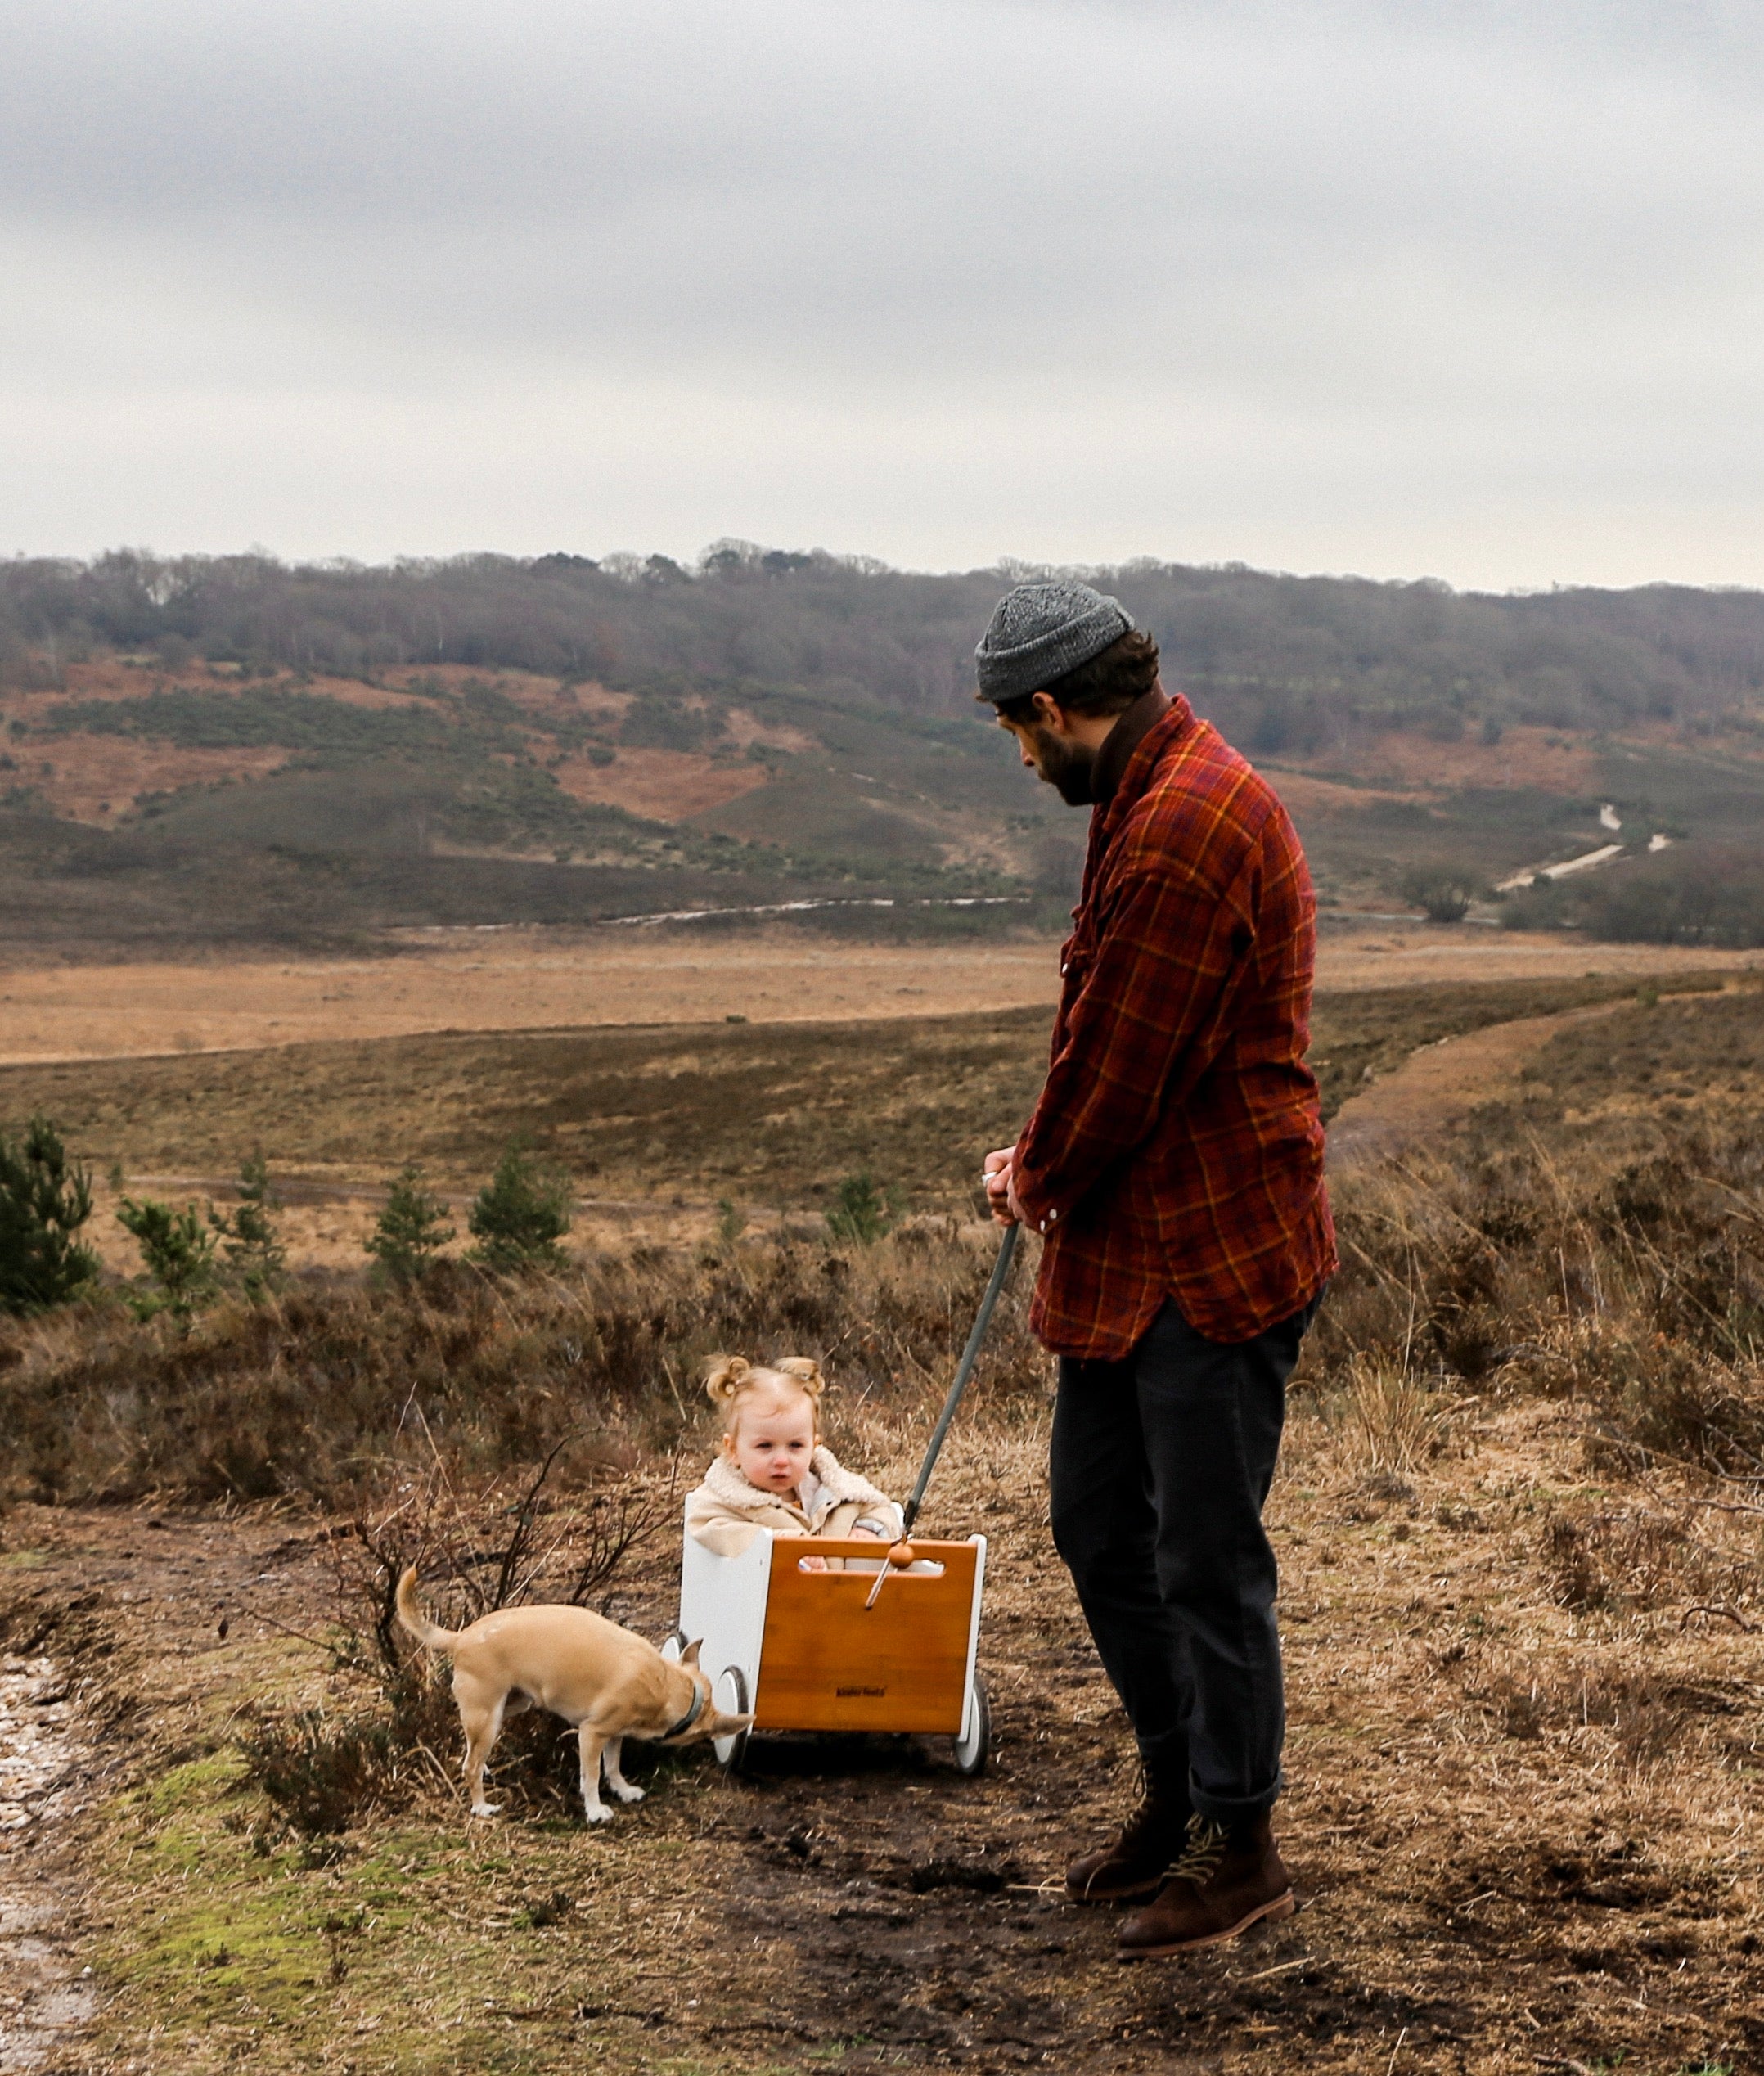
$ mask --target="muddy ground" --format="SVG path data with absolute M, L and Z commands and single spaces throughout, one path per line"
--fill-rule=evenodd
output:
M 965 1783 L 935 1742 L 774 1743 L 736 1780 L 700 1754 L 635 1768 L 650 1799 L 591 1833 L 563 1802 L 570 1746 L 559 1745 L 558 1785 L 478 1824 L 458 1803 L 451 1750 L 416 1761 L 411 1804 L 303 1844 L 245 1777 L 239 1745 L 259 1718 L 367 1700 L 314 1645 L 333 1607 L 327 1524 L 290 1515 L 16 1510 L 4 1524 L 11 1647 L 50 1666 L 88 1728 L 79 1797 L 13 1841 L 0 1870 L 10 1908 L 62 1926 L 65 1983 L 90 1966 L 101 2001 L 92 2026 L 64 2032 L 48 2066 L 142 2073 L 219 2069 L 245 2056 L 265 2069 L 732 2070 L 908 2068 L 1237 2070 L 1753 2069 L 1764 2056 L 1764 1928 L 1755 1853 L 1764 1650 L 1755 1628 L 1756 1520 L 1708 1506 L 1660 1475 L 1619 1489 L 1590 1479 L 1573 1408 L 1455 1400 L 1431 1460 L 1408 1478 L 1367 1471 L 1351 1436 L 1298 1405 L 1272 1513 L 1283 1565 L 1293 1722 L 1281 1831 L 1305 1907 L 1263 1935 L 1183 1960 L 1124 1968 L 1114 1960 L 1112 1913 L 1072 1907 L 1057 1888 L 1064 1855 L 1103 1831 L 1132 1795 L 1130 1745 L 1046 1537 L 1037 1424 L 991 1425 L 958 1439 L 930 1528 L 988 1533 L 993 1566 L 981 1646 L 997 1732 L 992 1770 Z M 1571 1613 L 1551 1566 L 1553 1523 L 1656 1517 L 1706 1554 L 1648 1603 Z M 616 1589 L 614 1612 L 655 1637 L 671 1626 L 677 1552 L 666 1535 Z

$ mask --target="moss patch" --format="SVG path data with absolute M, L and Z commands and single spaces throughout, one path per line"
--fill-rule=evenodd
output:
M 709 2043 L 682 2056 L 668 2051 L 696 2029 L 688 2014 L 674 2015 L 664 1977 L 703 1941 L 694 1936 L 696 1899 L 709 1869 L 683 1821 L 706 1784 L 677 1778 L 669 1809 L 621 1815 L 622 1836 L 591 1835 L 578 1825 L 385 1824 L 344 1840 L 304 1847 L 277 1832 L 268 1801 L 245 1786 L 242 1754 L 229 1747 L 173 1767 L 111 1805 L 97 1886 L 113 1903 L 110 1926 L 95 1943 L 94 1962 L 110 1988 L 97 2044 L 151 2070 L 201 2071 L 231 2065 L 248 2052 L 259 2069 L 390 2071 L 697 2070 L 711 2076 L 756 2069 L 750 2057 Z M 649 1936 L 652 1922 L 668 1928 L 665 1948 Z

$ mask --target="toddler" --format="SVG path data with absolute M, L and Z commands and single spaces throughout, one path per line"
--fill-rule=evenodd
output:
M 820 1440 L 820 1402 L 826 1386 L 817 1363 L 807 1358 L 790 1358 L 771 1367 L 754 1367 L 740 1357 L 715 1357 L 705 1376 L 706 1393 L 723 1413 L 724 1431 L 719 1452 L 687 1503 L 686 1529 L 700 1543 L 721 1555 L 733 1556 L 746 1547 L 761 1528 L 790 1536 L 872 1537 L 889 1544 L 900 1539 L 903 1525 L 900 1509 L 866 1479 L 844 1468 Z M 810 1558 L 810 1569 L 826 1569 L 825 1559 Z

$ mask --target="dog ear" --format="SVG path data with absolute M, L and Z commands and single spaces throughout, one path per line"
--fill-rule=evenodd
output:
M 682 1666 L 695 1667 L 698 1665 L 703 1639 L 697 1639 L 686 1644 L 681 1653 L 677 1662 Z

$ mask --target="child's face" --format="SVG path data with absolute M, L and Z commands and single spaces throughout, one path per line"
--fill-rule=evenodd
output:
M 815 1446 L 813 1404 L 805 1397 L 794 1394 L 790 1398 L 744 1407 L 736 1434 L 726 1439 L 725 1447 L 749 1483 L 758 1489 L 784 1494 L 793 1493 L 809 1468 Z

